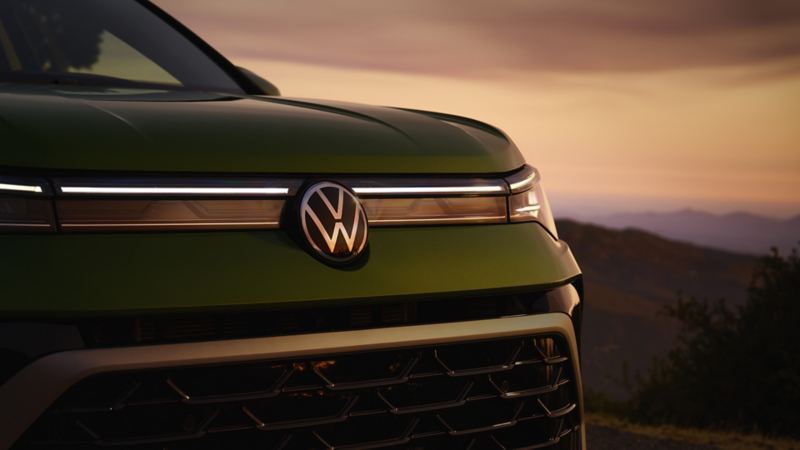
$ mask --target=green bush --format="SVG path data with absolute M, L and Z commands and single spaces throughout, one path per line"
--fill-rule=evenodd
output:
M 729 307 L 724 300 L 706 301 L 680 299 L 676 305 L 667 308 L 666 313 L 680 321 L 682 328 L 677 345 L 665 358 L 656 361 L 650 372 L 635 379 L 632 398 L 624 405 L 625 415 L 636 421 L 732 429 L 778 435 L 800 437 L 800 261 L 796 249 L 787 257 L 782 257 L 774 249 L 772 254 L 761 259 L 754 273 L 745 304 L 736 308 Z

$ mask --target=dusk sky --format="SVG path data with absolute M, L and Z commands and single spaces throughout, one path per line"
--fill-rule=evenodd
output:
M 478 118 L 504 129 L 516 142 L 530 163 L 540 168 L 557 215 L 588 216 L 623 211 L 663 211 L 690 207 L 714 212 L 749 211 L 783 217 L 800 214 L 800 0 L 684 0 L 658 1 L 624 0 L 405 0 L 396 2 L 372 0 L 155 0 L 237 64 L 249 68 L 277 84 L 285 96 L 334 99 L 442 111 Z

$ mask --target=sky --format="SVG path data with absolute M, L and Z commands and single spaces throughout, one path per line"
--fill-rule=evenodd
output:
M 747 211 L 783 218 L 800 214 L 800 0 L 404 0 L 154 0 L 232 60 L 275 83 L 285 96 L 333 99 L 440 111 L 472 117 L 500 127 L 510 135 L 530 163 L 539 168 L 557 215 L 581 218 L 631 211 L 666 211 L 691 208 L 719 213 Z

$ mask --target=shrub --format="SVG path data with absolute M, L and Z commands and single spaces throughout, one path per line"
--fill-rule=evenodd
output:
M 753 275 L 746 302 L 740 307 L 732 308 L 723 300 L 712 301 L 692 299 L 681 299 L 665 313 L 681 322 L 682 328 L 677 345 L 666 357 L 656 361 L 648 374 L 636 378 L 633 395 L 625 409 L 630 418 L 637 421 L 735 429 L 800 437 L 800 321 L 800 259 L 795 249 L 785 258 L 773 249 L 772 254 L 761 259 Z

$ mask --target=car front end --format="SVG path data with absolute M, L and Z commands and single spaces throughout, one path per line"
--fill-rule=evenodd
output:
M 107 447 L 139 449 L 481 448 L 585 449 L 579 347 L 583 295 L 580 270 L 567 246 L 558 236 L 538 171 L 527 165 L 507 135 L 479 121 L 439 113 L 270 96 L 241 81 L 241 90 L 94 85 L 79 77 L 72 83 L 31 81 L 11 69 L 12 76 L 0 84 L 0 287 L 0 448 L 81 449 Z M 188 40 L 196 39 L 149 3 L 129 1 L 181 32 Z M 0 16 L 10 43 L 15 36 L 6 16 Z M 13 0 L 44 8 L 45 0 Z M 103 9 L 108 3 L 81 0 Z

